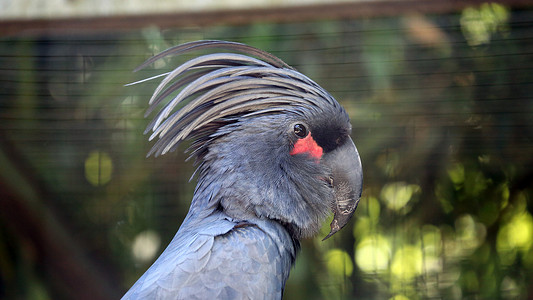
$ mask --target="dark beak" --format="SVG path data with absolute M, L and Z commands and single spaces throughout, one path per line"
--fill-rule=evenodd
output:
M 342 228 L 348 223 L 355 211 L 359 202 L 361 196 L 363 183 L 363 173 L 361 161 L 356 147 L 351 138 L 347 138 L 349 139 L 341 146 L 325 155 L 322 162 L 331 168 L 331 174 L 330 183 L 334 189 L 335 201 L 332 208 L 334 217 L 330 225 L 332 231 L 322 240 L 326 240 Z

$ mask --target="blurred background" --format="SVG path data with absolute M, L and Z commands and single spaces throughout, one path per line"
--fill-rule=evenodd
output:
M 152 55 L 174 45 L 198 39 L 220 39 L 246 43 L 275 54 L 328 90 L 349 112 L 353 126 L 353 138 L 361 154 L 365 178 L 363 197 L 351 223 L 331 239 L 321 242 L 329 229 L 328 221 L 319 237 L 302 241 L 302 250 L 287 283 L 284 299 L 533 299 L 533 3 L 526 1 L 481 2 L 477 1 L 348 1 L 325 3 L 310 0 L 294 2 L 251 1 L 245 6 L 237 1 L 201 2 L 193 7 L 179 1 L 148 5 L 135 1 L 79 1 L 19 2 L 3 0 L 0 5 L 0 253 L 0 299 L 118 299 L 152 263 L 174 235 L 187 212 L 196 181 L 189 182 L 194 167 L 182 150 L 157 158 L 144 158 L 151 144 L 142 133 L 149 120 L 142 117 L 157 81 L 126 87 L 128 83 L 172 69 L 184 59 L 179 57 L 161 61 L 144 71 L 133 73 L 133 69 Z

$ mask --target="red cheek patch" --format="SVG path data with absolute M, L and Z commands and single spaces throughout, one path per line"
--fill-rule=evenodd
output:
M 299 139 L 294 145 L 293 149 L 291 150 L 290 155 L 294 155 L 299 154 L 306 153 L 310 156 L 318 160 L 322 157 L 323 151 L 323 150 L 316 142 L 312 137 L 310 133 L 308 136 L 302 139 Z

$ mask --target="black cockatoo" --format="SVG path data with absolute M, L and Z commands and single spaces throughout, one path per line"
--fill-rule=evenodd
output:
M 197 56 L 167 73 L 152 95 L 147 115 L 159 108 L 159 112 L 148 126 L 147 131 L 153 131 L 150 139 L 157 139 L 148 155 L 161 155 L 173 150 L 183 141 L 188 139 L 192 141 L 189 149 L 198 164 L 198 181 L 189 211 L 177 233 L 163 253 L 121 299 L 280 299 L 291 268 L 299 248 L 299 240 L 316 234 L 325 218 L 332 211 L 334 216 L 328 237 L 342 228 L 352 216 L 360 199 L 362 188 L 362 168 L 358 152 L 350 136 L 351 126 L 347 113 L 331 95 L 310 79 L 269 53 L 240 43 L 220 41 L 196 41 L 173 47 L 151 58 L 138 68 L 142 68 L 164 57 L 205 49 L 218 49 L 215 53 Z

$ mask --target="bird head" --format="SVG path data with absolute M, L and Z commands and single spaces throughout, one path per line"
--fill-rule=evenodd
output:
M 174 150 L 183 140 L 192 140 L 189 150 L 198 164 L 199 182 L 196 192 L 204 196 L 193 199 L 191 211 L 209 207 L 223 211 L 232 218 L 243 220 L 256 218 L 274 220 L 283 225 L 295 239 L 315 235 L 330 210 L 334 214 L 329 237 L 346 225 L 356 209 L 362 190 L 362 168 L 358 152 L 350 136 L 351 128 L 348 114 L 333 97 L 317 84 L 276 57 L 264 51 L 239 43 L 220 41 L 197 41 L 173 47 L 149 59 L 137 69 L 141 69 L 161 58 L 204 49 L 215 48 L 230 51 L 199 55 L 167 73 L 151 97 L 147 116 L 155 110 L 160 110 L 148 126 L 146 132 L 152 131 L 150 139 L 157 139 L 148 155 L 160 155 Z

